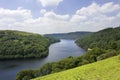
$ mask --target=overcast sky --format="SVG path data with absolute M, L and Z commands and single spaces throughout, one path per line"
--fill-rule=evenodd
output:
M 22 31 L 33 32 L 41 34 L 56 33 L 62 33 L 78 31 L 96 31 L 109 27 L 115 27 L 119 25 L 120 25 L 120 0 L 0 0 L 0 30 L 17 30 Z

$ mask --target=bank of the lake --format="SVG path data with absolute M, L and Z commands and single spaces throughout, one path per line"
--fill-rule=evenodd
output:
M 19 31 L 13 30 L 0 30 L 0 61 L 3 60 L 18 59 L 38 58 L 41 59 L 46 57 L 47 55 L 48 57 L 48 52 L 50 44 L 54 43 L 59 41 L 60 40 L 51 37 L 47 37 L 43 35 L 32 33 Z
M 97 62 L 85 65 L 76 67 L 76 68 L 71 69 L 56 73 L 48 75 L 41 77 L 39 77 L 31 80 L 120 80 L 120 61 L 119 63 L 120 59 L 120 54 L 119 56 L 111 57 L 111 58 L 99 61 L 97 61 Z
M 19 70 L 30 69 L 36 69 L 43 65 L 44 64 L 48 62 L 52 62 L 57 61 L 61 59 L 65 58 L 69 56 L 79 56 L 85 52 L 85 50 L 77 46 L 74 42 L 74 40 L 66 40 L 62 39 L 60 42 L 52 44 L 49 48 L 49 53 L 48 57 L 47 57 L 43 59 L 37 59 L 21 60 L 16 60 L 4 61 L 0 61 L 0 73 L 3 75 L 0 75 L 0 80 L 14 80 L 17 72 L 21 71 Z

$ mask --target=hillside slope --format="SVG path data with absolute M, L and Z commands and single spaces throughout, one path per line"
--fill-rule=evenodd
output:
M 44 36 L 37 34 L 30 33 L 18 31 L 6 30 L 1 30 L 0 33 L 0 60 L 6 59 L 27 58 L 34 58 L 38 57 L 40 58 L 44 57 L 48 55 L 48 48 L 51 43 L 55 41 L 54 39 L 44 37 Z
M 78 45 L 79 46 L 85 48 L 85 49 L 98 47 L 104 49 L 114 49 L 119 50 L 120 48 L 120 25 L 119 27 L 113 28 L 108 28 L 97 32 L 83 37 L 83 38 L 78 39 L 76 42 Z
M 82 32 L 76 32 L 64 33 L 51 34 L 47 34 L 44 36 L 48 36 L 60 39 L 77 39 L 82 37 L 88 34 L 93 33 L 91 32 L 84 32 L 80 31 Z
M 120 55 L 110 58 L 106 59 L 107 60 L 102 60 L 97 62 L 86 65 L 72 69 L 57 73 L 52 74 L 45 76 L 33 79 L 31 80 L 120 80 L 120 75 L 119 77 L 120 71 Z

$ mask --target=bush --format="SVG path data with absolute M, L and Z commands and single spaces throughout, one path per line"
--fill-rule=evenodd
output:
M 98 61 L 101 60 L 114 56 L 118 55 L 118 53 L 114 50 L 109 52 L 108 52 L 104 54 L 102 54 L 99 56 L 97 58 Z
M 30 80 L 31 78 L 35 78 L 34 72 L 36 71 L 30 70 L 24 70 L 22 71 L 21 71 L 17 74 L 16 79 L 17 80 Z

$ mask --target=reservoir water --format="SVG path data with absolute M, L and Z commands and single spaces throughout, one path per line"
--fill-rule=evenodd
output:
M 16 73 L 20 71 L 20 70 L 31 69 L 35 69 L 39 68 L 44 64 L 48 62 L 51 62 L 58 61 L 64 58 L 71 56 L 79 56 L 83 54 L 84 52 L 85 54 L 85 50 L 81 48 L 76 45 L 74 40 L 71 40 L 61 39 L 61 41 L 57 43 L 55 43 L 51 45 L 50 44 L 49 50 L 49 54 L 46 58 L 42 59 L 36 59 L 20 60 L 12 60 L 0 61 L 0 80 L 15 80 Z

